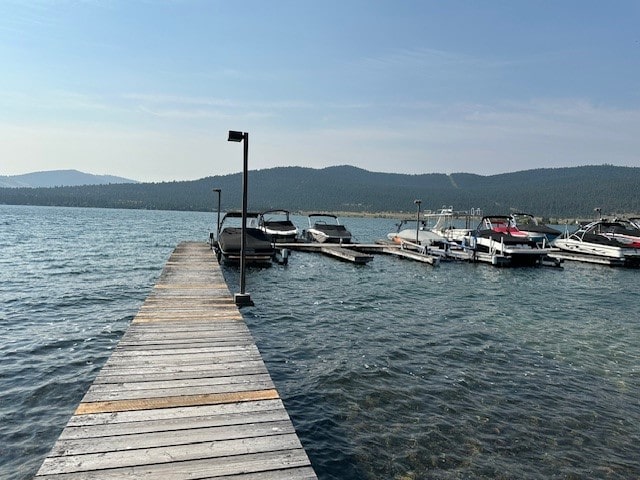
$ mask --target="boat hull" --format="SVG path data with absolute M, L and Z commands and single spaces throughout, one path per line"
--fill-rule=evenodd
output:
M 617 259 L 640 259 L 640 249 L 608 245 L 575 240 L 570 238 L 561 238 L 554 241 L 554 246 L 564 251 L 586 255 L 592 255 Z
M 341 229 L 335 228 L 337 226 L 331 225 L 324 225 L 321 227 L 315 226 L 306 230 L 306 237 L 309 241 L 321 243 L 333 243 L 346 244 L 351 243 L 352 238 L 350 233 L 343 227 Z
M 443 241 L 444 237 L 436 233 L 429 230 L 404 229 L 398 232 L 388 234 L 388 238 L 395 243 L 400 244 L 404 242 L 416 242 L 416 235 L 418 245 L 431 245 L 435 243 Z
M 278 243 L 288 243 L 296 241 L 299 233 L 297 228 L 294 225 L 293 228 L 287 226 L 279 225 L 265 225 L 262 230 L 269 238 L 271 242 Z
M 275 249 L 267 236 L 260 230 L 256 228 L 246 228 L 245 262 L 248 264 L 270 264 L 275 254 Z M 218 259 L 227 263 L 237 263 L 241 261 L 241 255 L 242 229 L 238 227 L 228 227 L 221 231 L 217 244 Z
M 527 237 L 512 237 L 508 235 L 501 236 L 494 234 L 486 236 L 477 236 L 473 235 L 466 238 L 464 244 L 464 248 L 471 251 L 475 260 L 493 264 L 497 266 L 533 266 L 542 265 L 551 248 L 541 248 L 536 242 L 531 240 Z
M 273 243 L 286 243 L 295 242 L 297 239 L 299 234 L 299 230 L 290 219 L 290 213 L 286 210 L 268 210 L 260 214 L 259 221 L 259 227 L 268 237 Z

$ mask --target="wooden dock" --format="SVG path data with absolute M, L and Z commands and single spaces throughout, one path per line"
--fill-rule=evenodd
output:
M 389 246 L 384 248 L 381 252 L 416 261 L 423 263 L 427 263 L 431 265 L 439 265 L 440 258 L 429 254 L 418 251 L 413 250 L 400 247 Z
M 548 257 L 561 261 L 565 260 L 574 261 L 612 266 L 625 266 L 627 263 L 624 258 L 607 257 L 595 255 L 585 254 L 563 251 L 558 249 L 549 253 Z
M 316 252 L 345 261 L 361 265 L 366 264 L 373 260 L 374 256 L 357 251 L 357 244 L 338 244 L 328 243 L 306 242 L 299 242 L 295 243 L 278 244 L 287 249 L 309 252 Z
M 35 479 L 197 479 L 232 478 L 236 480 L 317 479 L 315 474 L 249 331 L 232 299 L 214 255 L 207 243 L 189 243 L 179 245 L 169 259 L 160 278 L 111 356 L 91 386 L 36 475 Z

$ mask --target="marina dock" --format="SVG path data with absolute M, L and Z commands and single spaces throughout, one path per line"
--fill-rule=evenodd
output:
M 386 242 L 368 244 L 356 243 L 337 244 L 333 243 L 302 242 L 290 243 L 279 243 L 275 245 L 279 248 L 294 251 L 298 251 L 316 253 L 320 253 L 330 257 L 360 265 L 367 264 L 373 260 L 375 254 L 382 254 L 393 255 L 424 263 L 435 265 L 439 264 L 439 257 L 402 247 L 402 245 L 384 241 Z
M 279 244 L 277 246 L 292 250 L 321 253 L 328 256 L 356 264 L 366 264 L 373 260 L 373 256 L 369 254 L 358 251 L 358 244 L 336 244 L 326 243 L 304 242 L 299 242 L 295 243 Z
M 258 479 L 317 479 L 313 469 L 249 331 L 233 301 L 213 252 L 206 243 L 187 242 L 179 245 L 168 260 L 162 274 L 125 334 L 85 395 L 36 475 L 35 479 L 137 478 L 154 479 L 231 478 L 239 480 Z

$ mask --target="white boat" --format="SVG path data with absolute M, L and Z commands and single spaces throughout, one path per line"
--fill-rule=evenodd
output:
M 571 259 L 598 262 L 598 260 L 613 259 L 615 264 L 632 265 L 640 264 L 640 230 L 637 225 L 628 220 L 618 219 L 612 221 L 601 219 L 581 226 L 573 232 L 567 232 L 553 241 L 553 245 L 562 251 L 578 255 Z
M 472 229 L 471 224 L 472 219 L 480 218 L 480 209 L 473 209 L 470 211 L 455 211 L 451 207 L 442 207 L 439 213 L 432 214 L 427 212 L 424 217 L 431 220 L 435 220 L 434 226 L 429 229 L 450 242 L 461 243 L 465 237 L 469 235 Z M 461 226 L 463 217 L 465 226 Z
M 486 262 L 498 266 L 527 266 L 542 265 L 545 258 L 551 250 L 551 246 L 545 242 L 541 244 L 530 238 L 528 234 L 519 230 L 509 215 L 492 215 L 483 217 L 477 228 L 468 235 L 463 243 L 464 249 L 470 251 L 474 260 Z
M 338 217 L 332 214 L 316 213 L 308 214 L 309 227 L 303 232 L 303 236 L 309 241 L 321 243 L 333 243 L 346 244 L 351 243 L 352 238 L 351 234 L 344 225 L 340 224 Z
M 435 243 L 443 241 L 443 237 L 437 233 L 433 232 L 427 225 L 427 221 L 421 220 L 418 225 L 417 219 L 405 219 L 396 224 L 397 230 L 394 232 L 387 234 L 387 238 L 393 242 L 398 244 L 402 244 L 408 242 L 423 246 L 429 246 Z
M 259 221 L 259 227 L 274 243 L 283 242 L 295 242 L 299 234 L 299 230 L 290 219 L 290 212 L 286 210 L 268 210 L 260 214 Z

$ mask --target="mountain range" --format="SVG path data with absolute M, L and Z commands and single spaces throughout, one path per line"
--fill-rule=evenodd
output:
M 87 185 L 130 183 L 139 183 L 134 180 L 108 175 L 97 175 L 81 172 L 77 170 L 56 170 L 52 171 L 43 171 L 11 176 L 0 176 L 0 188 L 13 188 L 28 187 L 32 188 L 43 187 L 74 186 Z
M 592 218 L 596 207 L 608 214 L 640 213 L 640 167 L 590 166 L 530 170 L 487 176 L 466 173 L 410 175 L 372 172 L 351 166 L 337 166 L 320 169 L 300 167 L 279 167 L 248 172 L 248 209 L 258 211 L 277 208 L 298 212 L 322 211 L 327 212 L 379 213 L 390 212 L 412 214 L 415 210 L 414 199 L 421 199 L 423 210 L 437 210 L 444 206 L 451 206 L 456 210 L 480 209 L 489 214 L 522 211 L 549 218 Z M 216 211 L 218 198 L 212 189 L 221 188 L 221 210 L 240 209 L 242 204 L 242 173 L 209 177 L 192 181 L 72 186 L 52 188 L 0 188 L 0 203 L 11 204 L 206 211 Z

